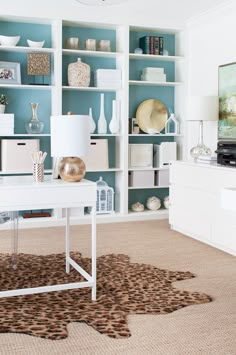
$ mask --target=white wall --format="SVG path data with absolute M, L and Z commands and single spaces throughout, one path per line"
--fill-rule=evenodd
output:
M 183 24 L 183 16 L 187 16 L 187 13 L 178 18 L 174 9 L 169 8 L 169 11 L 159 11 L 159 6 L 155 0 L 149 0 L 148 4 L 142 0 L 130 0 L 122 4 L 104 7 L 93 6 L 89 6 L 79 3 L 75 0 L 9 0 L 5 1 L 1 0 L 1 15 L 9 15 L 37 17 L 83 21 L 92 21 L 100 23 L 128 24 L 151 27 L 164 27 L 181 28 Z
M 210 12 L 196 19 L 188 24 L 188 59 L 189 63 L 188 82 L 188 91 L 189 95 L 218 95 L 218 69 L 219 65 L 232 62 L 236 62 L 236 42 L 235 37 L 236 15 L 236 4 L 231 3 L 212 12 Z M 205 144 L 215 150 L 217 145 L 217 122 L 204 122 L 204 140 Z M 198 123 L 192 122 L 187 122 L 186 124 L 188 141 L 187 142 L 188 150 L 193 146 L 197 144 L 198 138 Z M 187 115 L 191 115 L 191 112 L 187 111 Z

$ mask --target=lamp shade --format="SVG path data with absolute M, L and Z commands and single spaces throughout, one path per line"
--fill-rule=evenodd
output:
M 89 116 L 85 115 L 60 115 L 56 116 L 51 116 L 50 125 L 51 123 L 51 157 L 82 157 L 86 155 L 88 151 L 90 144 L 90 133 Z
M 218 96 L 190 96 L 189 99 L 189 107 L 187 120 L 192 121 L 213 121 L 218 120 L 219 114 L 219 100 Z

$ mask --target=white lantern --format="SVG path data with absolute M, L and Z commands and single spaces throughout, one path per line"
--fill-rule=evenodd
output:
M 108 184 L 104 181 L 102 177 L 101 176 L 97 182 L 96 180 L 97 188 L 97 199 L 96 208 L 97 214 L 101 214 L 112 213 L 114 212 L 114 189 L 108 186 Z

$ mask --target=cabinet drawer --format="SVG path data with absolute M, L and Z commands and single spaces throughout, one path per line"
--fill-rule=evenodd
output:
M 202 239 L 211 240 L 211 222 L 209 218 L 205 214 L 199 213 L 195 213 L 190 211 L 186 208 L 178 207 L 174 206 L 174 207 L 171 206 L 169 210 L 169 221 L 172 226 L 176 229 L 180 229 L 183 233 L 192 237 L 196 237 L 198 239 Z
M 170 168 L 170 182 L 180 185 L 196 188 L 212 193 L 216 193 L 220 189 L 224 187 L 231 187 L 236 186 L 236 169 L 230 169 L 226 172 L 226 168 L 222 168 L 217 166 L 213 167 L 199 165 L 177 164 L 173 163 Z
M 215 199 L 213 195 L 205 191 L 184 186 L 172 184 L 169 189 L 170 202 L 172 206 L 180 207 L 186 209 L 191 209 L 192 212 L 197 213 L 200 211 L 205 214 L 209 217 L 212 216 L 212 212 L 214 209 L 214 203 Z

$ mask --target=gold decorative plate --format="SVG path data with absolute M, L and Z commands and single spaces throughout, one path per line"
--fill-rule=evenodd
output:
M 142 131 L 146 133 L 150 133 L 150 131 L 156 131 L 154 132 L 159 133 L 165 128 L 165 124 L 168 118 L 168 113 L 166 108 L 163 103 L 158 100 L 153 99 L 149 99 L 144 101 L 139 105 L 139 106 L 136 112 L 136 118 L 139 126 Z

